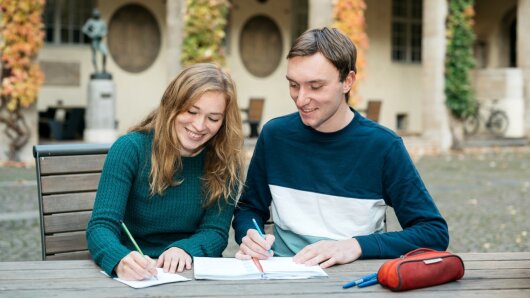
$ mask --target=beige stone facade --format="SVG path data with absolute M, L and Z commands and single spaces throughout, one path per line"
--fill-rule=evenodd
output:
M 447 13 L 447 4 L 445 0 L 423 0 L 421 63 L 398 63 L 392 60 L 392 42 L 393 0 L 367 0 L 366 23 L 370 46 L 367 52 L 366 78 L 359 82 L 359 92 L 364 100 L 360 105 L 361 109 L 369 99 L 383 100 L 380 123 L 394 130 L 398 130 L 398 118 L 407 120 L 399 133 L 416 136 L 425 143 L 439 151 L 446 151 L 451 143 L 449 132 L 444 92 L 445 20 Z M 296 33 L 304 29 L 332 25 L 333 0 L 270 0 L 266 1 L 248 0 L 233 0 L 228 24 L 226 49 L 227 65 L 237 84 L 240 105 L 245 108 L 251 96 L 265 98 L 264 121 L 287 113 L 294 112 L 295 108 L 289 96 L 285 77 L 286 67 L 285 57 Z M 476 83 L 477 93 L 486 100 L 494 94 L 497 99 L 505 100 L 504 105 L 514 102 L 525 112 L 513 115 L 524 128 L 518 129 L 510 137 L 521 137 L 530 133 L 530 0 L 477 0 L 475 5 L 477 42 L 475 49 L 477 68 L 472 74 Z M 113 74 L 117 89 L 117 107 L 118 133 L 123 133 L 157 105 L 167 83 L 180 69 L 179 61 L 185 5 L 184 0 L 105 0 L 95 4 L 101 10 L 103 19 L 108 22 L 120 7 L 132 3 L 145 6 L 155 18 L 160 28 L 161 46 L 156 59 L 150 67 L 140 73 L 130 73 L 122 69 L 109 57 L 108 68 Z M 42 62 L 64 62 L 78 65 L 79 83 L 67 86 L 55 85 L 44 85 L 39 95 L 38 109 L 42 111 L 62 99 L 67 106 L 86 106 L 88 77 L 92 69 L 89 46 L 46 45 L 39 56 Z M 240 51 L 240 38 L 246 24 L 256 15 L 265 16 L 279 27 L 282 58 L 272 73 L 265 77 L 258 77 L 252 74 L 243 63 Z M 490 91 L 495 84 L 488 84 L 488 74 L 504 83 L 505 93 L 497 89 Z M 511 63 L 515 54 L 515 64 Z

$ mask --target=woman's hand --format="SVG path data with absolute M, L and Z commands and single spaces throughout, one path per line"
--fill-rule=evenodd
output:
M 156 266 L 163 268 L 164 272 L 174 273 L 177 272 L 183 272 L 185 268 L 187 270 L 191 269 L 192 260 L 191 256 L 187 254 L 184 250 L 176 247 L 172 247 L 161 254 L 156 263 Z
M 122 258 L 116 267 L 115 271 L 119 278 L 126 280 L 138 280 L 149 279 L 157 275 L 156 265 L 155 261 L 147 256 L 142 256 L 138 251 L 133 251 L 123 258 Z

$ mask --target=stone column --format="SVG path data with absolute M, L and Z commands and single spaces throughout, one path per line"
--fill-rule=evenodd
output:
M 523 76 L 523 84 L 524 112 L 524 129 L 526 137 L 530 137 L 530 37 L 530 0 L 519 0 L 517 8 L 517 37 L 516 35 L 517 66 L 522 70 Z
M 446 47 L 445 33 L 447 29 L 445 25 L 448 8 L 446 0 L 423 0 L 423 7 L 422 58 L 423 87 L 422 104 L 422 116 L 423 132 L 422 137 L 427 141 L 432 143 L 440 151 L 447 151 L 451 145 L 451 134 L 449 128 L 449 119 L 447 110 L 445 105 L 444 82 L 444 70 Z
M 319 28 L 332 25 L 333 18 L 332 13 L 333 15 L 333 1 L 313 0 L 308 0 L 309 4 L 308 29 Z
M 167 43 L 166 47 L 167 63 L 167 78 L 168 82 L 172 80 L 181 69 L 180 59 L 181 55 L 183 38 L 184 18 L 186 6 L 186 1 L 178 0 L 166 0 L 166 35 Z

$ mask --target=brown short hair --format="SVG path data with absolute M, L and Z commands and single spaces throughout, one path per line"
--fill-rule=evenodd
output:
M 319 52 L 331 62 L 336 67 L 339 72 L 339 78 L 340 82 L 344 81 L 350 71 L 356 72 L 356 59 L 357 53 L 356 48 L 351 40 L 337 29 L 335 28 L 330 28 L 324 27 L 320 29 L 312 29 L 305 32 L 296 39 L 287 56 L 287 59 L 299 56 L 309 56 Z M 348 98 L 349 92 L 348 92 L 345 97 Z

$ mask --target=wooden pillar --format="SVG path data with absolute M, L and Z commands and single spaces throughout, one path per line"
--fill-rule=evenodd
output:
M 182 48 L 183 38 L 184 18 L 186 6 L 186 1 L 178 0 L 167 0 L 166 5 L 166 38 L 167 42 L 166 44 L 167 66 L 167 78 L 168 82 L 172 80 L 181 69 L 181 65 L 180 60 Z
M 422 104 L 422 120 L 423 130 L 422 137 L 427 141 L 434 145 L 440 151 L 447 151 L 451 146 L 451 136 L 449 126 L 449 118 L 445 103 L 444 85 L 445 81 L 444 76 L 444 71 L 446 47 L 446 38 L 445 40 L 446 25 L 445 25 L 448 8 L 446 0 L 423 0 L 423 7 L 422 58 L 423 87 Z
M 516 27 L 517 34 L 516 38 L 517 46 L 516 44 L 517 58 L 517 67 L 521 69 L 523 74 L 523 86 L 524 108 L 524 129 L 526 137 L 530 137 L 530 37 L 530 0 L 519 0 L 517 8 L 517 29 Z

